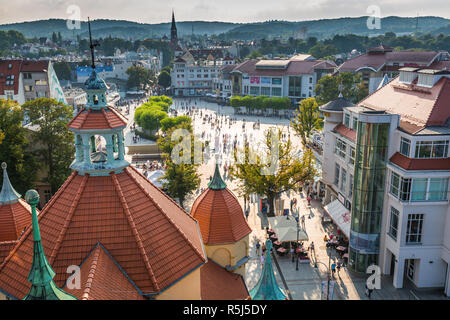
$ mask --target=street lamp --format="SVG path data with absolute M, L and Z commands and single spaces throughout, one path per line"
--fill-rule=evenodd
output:
M 318 265 L 316 264 L 320 263 L 326 267 L 327 269 L 327 300 L 329 300 L 329 296 L 330 286 L 331 277 L 330 266 L 331 258 L 329 250 L 329 248 L 327 248 L 327 252 L 329 257 L 329 261 L 328 268 L 325 263 L 321 262 L 316 260 L 315 263 L 314 267 L 317 268 L 318 268 Z

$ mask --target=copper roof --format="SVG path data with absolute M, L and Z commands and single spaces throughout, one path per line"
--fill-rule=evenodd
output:
M 138 290 L 130 280 L 126 274 L 122 271 L 117 263 L 99 242 L 89 254 L 89 255 L 83 262 L 80 267 L 81 287 L 78 289 L 69 289 L 67 286 L 63 288 L 66 292 L 71 294 L 82 300 L 144 300 L 143 296 L 139 294 Z
M 248 225 L 244 216 L 243 211 L 237 198 L 225 187 L 218 189 L 213 189 L 209 188 L 200 195 L 195 201 L 191 210 L 191 215 L 198 221 L 200 228 L 204 244 L 211 245 L 231 243 L 235 243 L 253 231 Z
M 206 260 L 197 222 L 172 200 L 152 184 L 134 168 L 128 166 L 122 173 L 105 176 L 82 176 L 74 172 L 49 202 L 39 216 L 39 222 L 42 238 L 42 244 L 50 264 L 56 273 L 54 280 L 58 287 L 62 287 L 68 276 L 66 270 L 69 265 L 80 265 L 95 245 L 100 242 L 144 295 L 158 293 L 167 288 L 188 273 L 203 264 Z M 32 228 L 28 228 L 13 252 L 0 267 L 0 289 L 17 298 L 21 298 L 28 292 L 30 285 L 26 279 L 31 265 L 33 250 L 33 240 L 30 232 Z
M 17 240 L 21 234 L 23 230 L 31 224 L 31 208 L 24 200 L 20 199 L 16 202 L 11 204 L 0 205 L 0 242 Z
M 123 127 L 127 125 L 127 119 L 118 112 L 112 108 L 108 107 L 97 110 L 83 108 L 71 121 L 68 125 L 69 128 L 79 130 L 109 129 L 114 128 L 118 128 Z
M 434 159 L 417 159 L 409 158 L 397 152 L 390 158 L 390 162 L 400 167 L 405 170 L 450 170 L 450 158 Z
M 249 294 L 246 286 L 244 280 L 241 275 L 230 273 L 213 261 L 209 259 L 207 263 L 200 269 L 201 285 L 201 294 L 202 300 L 244 300 L 249 298 Z

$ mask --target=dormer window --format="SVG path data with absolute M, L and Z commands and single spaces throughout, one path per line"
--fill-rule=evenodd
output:
M 418 79 L 417 85 L 420 86 L 429 87 L 429 88 L 433 87 L 434 83 L 435 76 L 432 74 L 419 74 Z
M 99 103 L 98 96 L 96 95 L 93 96 L 93 101 L 94 105 L 98 105 Z

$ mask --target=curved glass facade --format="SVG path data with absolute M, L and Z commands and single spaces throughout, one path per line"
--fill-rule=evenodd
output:
M 355 272 L 365 273 L 368 266 L 377 263 L 378 258 L 385 184 L 386 166 L 388 146 L 389 131 L 390 123 L 369 123 L 360 121 L 358 124 L 354 180 L 353 198 L 352 203 L 352 216 L 350 238 L 349 261 L 349 268 Z

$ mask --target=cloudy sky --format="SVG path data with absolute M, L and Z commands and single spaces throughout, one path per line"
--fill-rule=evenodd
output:
M 204 20 L 209 21 L 249 22 L 272 20 L 285 20 L 294 21 L 341 17 L 355 17 L 367 15 L 368 8 L 378 5 L 382 17 L 394 15 L 403 16 L 418 16 L 435 15 L 450 18 L 450 0 L 445 0 L 0 0 L 0 24 L 52 18 L 69 18 L 72 14 L 67 12 L 71 5 L 75 5 L 80 8 L 81 20 L 86 20 L 88 15 L 92 19 L 103 18 L 134 21 L 148 23 L 169 22 L 172 8 L 175 12 L 177 21 Z

